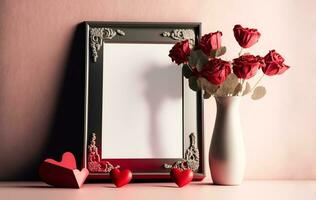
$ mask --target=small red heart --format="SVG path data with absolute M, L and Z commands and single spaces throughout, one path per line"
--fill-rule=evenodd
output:
M 111 170 L 110 174 L 113 182 L 116 186 L 117 187 L 121 187 L 127 184 L 131 181 L 132 177 L 132 172 L 130 170 L 126 169 L 121 171 L 118 169 L 114 169 L 112 170 Z
M 174 182 L 180 187 L 182 187 L 188 184 L 192 181 L 194 175 L 191 169 L 181 170 L 177 168 L 173 168 L 170 173 L 170 175 Z
M 71 152 L 65 152 L 62 156 L 62 160 L 60 162 L 56 161 L 53 159 L 45 159 L 47 160 L 43 161 L 51 164 L 56 165 L 69 169 L 74 170 L 72 169 L 77 169 L 76 162 L 76 160 L 74 156 Z

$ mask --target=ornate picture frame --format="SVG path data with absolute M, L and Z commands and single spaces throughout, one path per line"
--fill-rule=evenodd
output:
M 104 46 L 110 44 L 173 44 L 182 40 L 188 39 L 192 46 L 196 43 L 200 36 L 201 30 L 201 23 L 147 23 L 125 22 L 86 22 L 86 66 L 85 97 L 85 133 L 83 166 L 89 170 L 89 179 L 108 179 L 110 170 L 118 167 L 130 169 L 133 173 L 133 179 L 170 179 L 169 174 L 171 168 L 175 167 L 183 169 L 189 168 L 193 170 L 194 174 L 194 180 L 201 180 L 205 177 L 203 143 L 203 100 L 201 92 L 191 92 L 185 79 L 181 77 L 182 83 L 182 116 L 179 116 L 182 121 L 181 154 L 181 158 L 110 158 L 106 159 L 102 158 L 102 142 L 105 136 L 101 134 L 108 128 L 103 126 L 102 116 L 103 112 L 102 107 L 106 98 L 103 94 L 104 79 L 104 68 L 107 67 L 104 58 Z M 161 56 L 168 56 L 168 51 L 167 53 Z

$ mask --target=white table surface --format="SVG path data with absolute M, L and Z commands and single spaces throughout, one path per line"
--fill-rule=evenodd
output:
M 111 183 L 86 184 L 80 189 L 53 188 L 41 182 L 0 182 L 0 200 L 34 199 L 49 200 L 70 200 L 83 199 L 96 200 L 100 199 L 105 200 L 111 199 L 130 200 L 146 200 L 164 199 L 187 200 L 201 200 L 205 199 L 212 200 L 259 200 L 312 200 L 316 200 L 316 180 L 289 181 L 271 180 L 248 180 L 239 186 L 219 186 L 210 184 L 209 179 L 202 182 L 194 182 L 182 188 L 177 188 L 174 183 L 133 183 L 120 188 L 115 188 Z

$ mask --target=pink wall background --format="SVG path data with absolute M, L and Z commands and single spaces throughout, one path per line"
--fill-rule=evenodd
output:
M 183 21 L 202 22 L 204 33 L 219 30 L 223 31 L 223 44 L 228 47 L 228 52 L 223 58 L 230 59 L 238 54 L 239 48 L 233 37 L 232 28 L 237 23 L 258 28 L 262 34 L 260 42 L 249 50 L 262 55 L 272 48 L 276 48 L 293 68 L 281 76 L 262 80 L 268 91 L 266 98 L 256 102 L 246 98 L 242 101 L 241 110 L 244 128 L 248 162 L 246 177 L 250 179 L 316 179 L 316 156 L 315 89 L 316 83 L 315 74 L 316 15 L 314 11 L 316 4 L 314 0 L 295 1 L 291 0 L 268 0 L 264 1 L 242 0 L 237 1 L 191 0 L 182 1 L 168 0 L 153 1 L 141 0 L 89 0 L 31 0 L 27 1 L 11 0 L 0 0 L 0 175 L 0 179 L 32 179 L 37 177 L 37 167 L 42 158 L 53 153 L 57 155 L 64 150 L 81 150 L 81 128 L 77 126 L 82 123 L 80 107 L 84 104 L 79 98 L 82 93 L 82 82 L 83 46 L 79 43 L 83 36 L 80 29 L 76 31 L 76 25 L 83 21 Z M 215 105 L 213 99 L 205 102 L 206 153 L 208 151 L 215 114 Z M 69 140 L 74 137 L 78 137 L 76 141 Z

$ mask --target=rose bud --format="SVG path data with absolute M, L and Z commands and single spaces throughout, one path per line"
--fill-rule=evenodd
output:
M 258 29 L 244 28 L 240 25 L 235 25 L 233 29 L 234 33 L 234 36 L 237 41 L 241 47 L 246 48 L 248 48 L 254 45 L 259 39 L 261 34 L 256 30 Z
M 190 55 L 190 51 L 189 42 L 188 40 L 184 40 L 184 41 L 179 42 L 175 44 L 171 50 L 169 52 L 169 57 L 171 58 L 173 62 L 177 63 L 178 65 L 180 64 L 188 61 L 188 56 Z
M 199 75 L 205 78 L 210 82 L 213 84 L 218 85 L 219 85 L 225 81 L 227 77 L 231 72 L 231 65 L 229 62 L 217 58 L 211 59 L 208 63 L 204 65 L 202 70 Z
M 206 34 L 201 38 L 199 45 L 199 47 L 205 54 L 209 56 L 211 52 L 211 50 L 215 50 L 220 48 L 221 46 L 221 40 L 222 32 L 218 31 L 217 32 Z
M 271 50 L 264 58 L 265 66 L 263 67 L 262 68 L 263 73 L 270 76 L 281 74 L 290 68 L 282 62 L 284 62 L 284 58 L 278 53 L 274 50 Z
M 264 64 L 263 60 L 260 56 L 256 56 L 248 54 L 247 55 L 243 55 L 238 58 L 234 59 L 232 64 L 233 66 L 233 71 L 235 75 L 239 78 L 244 79 L 248 79 L 256 75 L 256 73 L 260 67 L 261 68 Z

